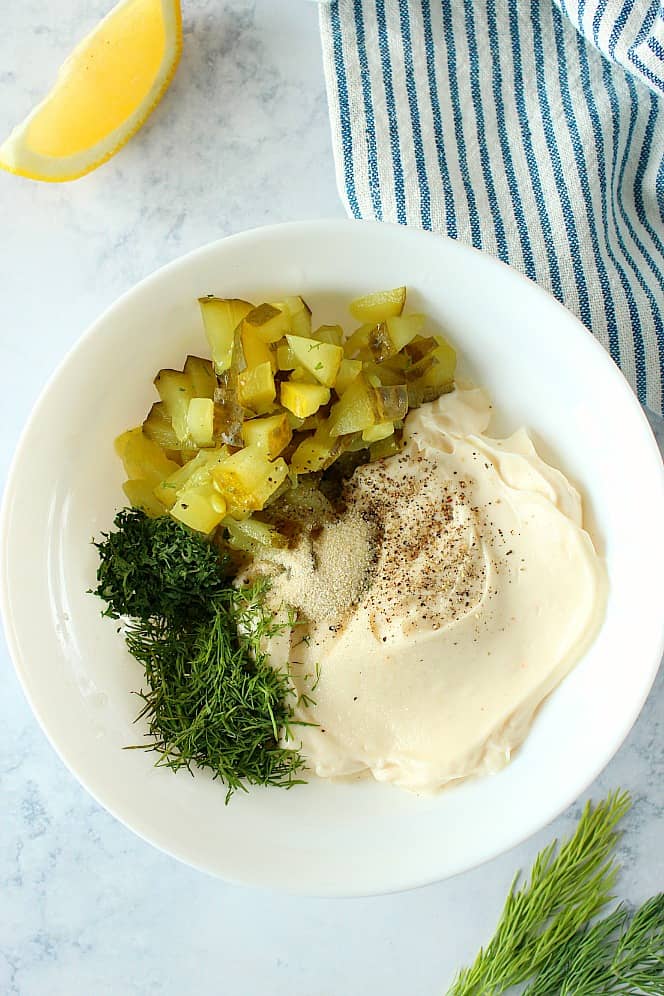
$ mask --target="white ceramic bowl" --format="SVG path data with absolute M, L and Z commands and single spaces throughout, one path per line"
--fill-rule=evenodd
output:
M 664 481 L 660 457 L 644 416 L 624 379 L 601 347 L 566 310 L 533 284 L 491 258 L 446 239 L 403 228 L 341 221 L 284 225 L 245 233 L 214 243 L 167 266 L 130 291 L 100 318 L 67 357 L 40 398 L 18 448 L 2 512 L 2 606 L 11 653 L 31 706 L 59 755 L 93 796 L 135 832 L 176 857 L 229 880 L 322 895 L 372 894 L 412 887 L 452 875 L 497 855 L 545 825 L 582 792 L 612 757 L 637 717 L 655 676 L 663 648 L 660 571 L 664 558 Z M 490 390 L 501 415 L 499 432 L 526 423 L 555 462 L 582 488 L 595 541 L 607 560 L 611 588 L 606 621 L 592 649 L 543 707 L 522 750 L 506 770 L 430 797 L 418 797 L 378 783 L 334 784 L 316 780 L 288 792 L 264 788 L 237 794 L 226 808 L 223 788 L 201 772 L 194 778 L 154 767 L 152 753 L 120 749 L 139 741 L 143 731 L 134 724 L 142 673 L 125 649 L 113 623 L 100 617 L 101 603 L 86 592 L 94 582 L 97 556 L 90 539 L 108 529 L 122 500 L 122 470 L 112 448 L 113 437 L 142 418 L 153 399 L 152 378 L 159 367 L 181 365 L 188 351 L 206 353 L 196 298 L 207 293 L 261 300 L 301 292 L 313 307 L 316 322 L 347 321 L 347 301 L 363 292 L 404 283 L 410 288 L 409 304 L 432 315 L 459 348 L 465 373 Z

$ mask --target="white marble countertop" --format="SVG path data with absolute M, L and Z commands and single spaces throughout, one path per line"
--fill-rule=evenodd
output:
M 526 866 L 542 845 L 572 827 L 579 804 L 531 841 L 478 870 L 426 889 L 389 897 L 348 901 L 306 900 L 229 886 L 175 862 L 136 838 L 90 799 L 56 757 L 30 713 L 2 642 L 0 648 L 0 992 L 5 996 L 130 996 L 231 993 L 235 996 L 365 996 L 432 996 L 443 991 L 455 968 L 487 939 L 516 868 Z M 42 386 L 69 346 L 111 301 L 150 271 L 188 250 L 227 233 L 270 222 L 343 214 L 335 187 L 315 7 L 298 0 L 189 0 L 185 5 L 185 50 L 174 85 L 147 125 L 114 160 L 78 183 L 48 187 L 0 174 L 3 400 L 0 427 L 0 473 L 4 480 L 18 435 Z M 664 884 L 664 671 L 625 745 L 588 793 L 596 798 L 617 785 L 630 789 L 638 801 L 626 822 L 620 894 L 630 901 L 642 900 Z M 63 56 L 110 6 L 110 0 L 27 0 L 6 7 L 0 39 L 0 133 L 5 134 L 48 87 Z

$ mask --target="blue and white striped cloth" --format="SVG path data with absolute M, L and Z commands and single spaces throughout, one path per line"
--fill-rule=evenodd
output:
M 664 403 L 664 8 L 658 0 L 423 0 L 334 0 L 320 8 L 323 48 L 339 186 L 351 215 L 412 225 L 444 233 L 495 254 L 544 286 L 581 318 L 618 362 L 643 403 L 661 413 Z

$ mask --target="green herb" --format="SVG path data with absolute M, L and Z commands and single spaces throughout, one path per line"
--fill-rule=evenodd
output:
M 513 882 L 496 930 L 487 947 L 481 950 L 472 966 L 462 970 L 449 991 L 449 996 L 497 996 L 506 990 L 530 979 L 548 964 L 610 901 L 618 870 L 611 854 L 619 836 L 615 826 L 630 808 L 630 798 L 625 792 L 615 792 L 594 808 L 587 804 L 575 833 L 558 848 L 556 840 L 539 854 L 532 868 L 529 881 L 517 889 L 518 876 Z
M 114 619 L 126 615 L 145 620 L 158 616 L 177 622 L 192 617 L 210 617 L 214 612 L 215 599 L 229 591 L 229 580 L 223 575 L 227 561 L 204 539 L 168 516 L 150 518 L 137 509 L 123 509 L 114 520 L 115 532 L 102 535 L 102 542 L 95 544 L 99 552 L 100 562 L 97 573 L 98 586 L 94 592 L 108 604 L 103 614 Z
M 226 800 L 245 783 L 291 787 L 304 763 L 299 751 L 280 746 L 282 734 L 290 739 L 294 692 L 288 675 L 271 667 L 263 642 L 280 630 L 265 605 L 265 583 L 237 590 L 223 573 L 226 563 L 206 540 L 169 518 L 150 519 L 137 510 L 124 510 L 115 518 L 116 529 L 96 545 L 100 555 L 97 594 L 108 603 L 104 615 L 131 617 L 124 633 L 129 651 L 144 666 L 147 689 L 138 693 L 145 702 L 138 719 L 147 719 L 150 741 L 139 746 L 159 752 L 158 764 L 175 770 L 197 766 L 210 769 L 227 787 Z
M 664 894 L 659 894 L 646 902 L 632 914 L 623 904 L 603 919 L 578 931 L 546 965 L 524 992 L 525 996 L 618 996 L 618 994 L 660 996 L 664 993 Z
M 213 618 L 177 628 L 162 620 L 137 621 L 128 628 L 126 637 L 129 650 L 144 667 L 149 690 L 139 693 L 146 703 L 138 718 L 147 718 L 151 742 L 147 746 L 162 755 L 156 763 L 177 770 L 184 767 L 191 771 L 192 765 L 207 768 L 227 786 L 227 801 L 236 789 L 245 787 L 245 783 L 289 787 L 296 783 L 295 774 L 305 764 L 298 751 L 284 748 L 278 744 L 282 731 L 289 735 L 293 711 L 289 700 L 294 694 L 287 675 L 274 669 L 261 648 L 263 639 L 278 631 L 262 604 L 262 589 L 256 586 L 226 595 L 225 604 L 218 602 Z

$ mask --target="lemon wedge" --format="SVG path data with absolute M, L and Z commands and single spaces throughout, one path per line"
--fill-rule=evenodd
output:
M 75 179 L 91 171 L 114 155 L 142 125 L 158 103 L 174 76 L 182 50 L 182 26 L 179 0 L 121 0 L 85 39 L 76 48 L 60 68 L 55 85 L 48 95 L 0 146 L 0 168 L 32 179 L 55 182 Z

